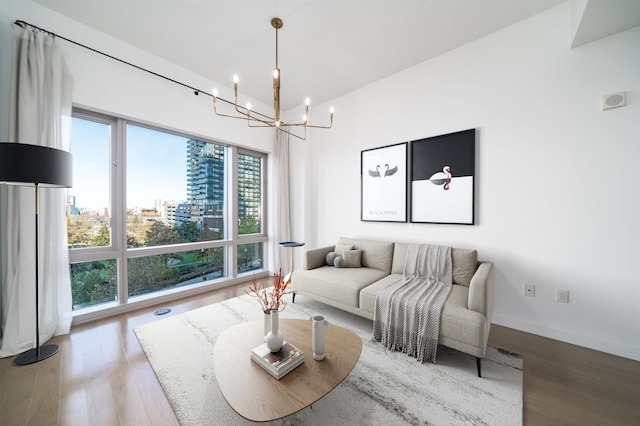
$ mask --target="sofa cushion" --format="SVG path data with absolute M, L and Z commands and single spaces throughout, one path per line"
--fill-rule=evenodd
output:
M 362 256 L 361 263 L 362 267 L 374 268 L 387 273 L 388 275 L 391 271 L 391 267 L 393 256 L 393 252 L 394 246 L 392 242 L 387 242 L 371 240 L 346 238 L 342 237 L 338 240 L 340 244 L 352 244 L 355 249 L 362 249 Z
M 343 263 L 342 267 L 349 268 L 360 268 L 361 264 L 362 250 L 360 249 L 356 249 L 352 250 L 346 251 L 343 254 Z
M 372 284 L 366 287 L 360 292 L 359 305 L 360 309 L 373 314 L 375 309 L 375 301 L 378 293 L 383 289 L 403 279 L 403 274 L 391 274 Z
M 293 287 L 311 295 L 316 295 L 335 300 L 339 300 L 340 302 L 357 308 L 359 303 L 359 294 L 362 289 L 379 280 L 387 275 L 385 272 L 371 268 L 336 268 L 327 266 L 323 266 L 312 270 L 301 270 L 295 271 L 292 280 Z
M 468 287 L 470 286 L 470 282 L 477 268 L 477 251 L 468 249 L 452 249 L 451 251 L 453 272 L 453 283 Z
M 392 265 L 392 269 L 391 274 L 404 274 L 404 268 L 406 263 L 407 255 L 409 244 L 405 243 L 394 243 L 394 252 Z
M 340 256 L 343 257 L 345 251 L 351 250 L 354 248 L 353 244 L 336 244 L 334 251 L 336 255 L 336 256 Z
M 477 250 L 453 248 L 451 249 L 452 265 L 452 276 L 453 284 L 461 285 L 469 287 L 471 279 L 477 268 Z M 392 274 L 403 274 L 407 256 L 407 251 L 410 244 L 406 243 L 394 243 L 394 253 L 392 267 Z

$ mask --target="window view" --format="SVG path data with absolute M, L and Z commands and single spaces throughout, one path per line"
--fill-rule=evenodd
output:
M 111 237 L 109 200 L 110 188 L 110 179 L 109 166 L 110 162 L 111 128 L 110 124 L 73 117 L 72 130 L 71 152 L 73 156 L 73 187 L 69 190 L 67 198 L 67 220 L 68 246 L 71 248 L 109 246 Z
M 72 288 L 73 308 L 74 310 L 109 302 L 113 302 L 117 300 L 117 285 L 116 260 L 112 259 L 88 262 L 74 263 L 70 265 Z
M 128 295 L 133 296 L 194 284 L 224 276 L 224 247 L 218 247 L 184 252 L 175 252 L 157 255 L 129 258 L 128 263 Z
M 127 124 L 127 247 L 145 247 L 222 239 L 224 231 L 224 147 L 210 143 Z
M 74 310 L 110 303 L 127 303 L 129 298 L 219 280 L 233 278 L 241 273 L 264 270 L 264 242 L 268 237 L 262 231 L 264 155 L 218 144 L 129 123 L 122 119 L 81 111 L 74 111 L 71 146 L 74 162 L 74 187 L 68 191 L 67 224 Z M 227 187 L 238 187 L 238 210 L 232 218 L 226 217 Z M 230 176 L 224 159 L 231 155 L 238 159 L 238 174 Z M 237 271 L 229 271 L 226 262 L 230 259 L 238 265 Z M 242 235 L 242 243 L 233 240 L 237 226 L 237 235 Z M 124 161 L 126 168 L 119 167 L 118 161 Z
M 239 152 L 238 157 L 238 214 L 239 224 L 238 235 L 261 233 L 261 220 L 260 216 L 261 208 L 261 193 L 262 189 L 261 182 L 262 177 L 261 158 Z
M 263 268 L 263 243 L 253 243 L 251 244 L 240 244 L 237 248 L 237 263 L 238 265 L 237 272 L 241 273 L 258 270 Z

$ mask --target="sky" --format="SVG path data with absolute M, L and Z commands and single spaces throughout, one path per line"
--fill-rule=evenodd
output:
M 187 163 L 186 153 L 187 149 L 186 138 L 127 124 L 127 208 L 153 208 L 158 197 L 164 201 L 187 201 L 187 183 L 186 179 Z M 76 196 L 76 207 L 97 209 L 109 206 L 109 175 L 112 162 L 109 152 L 110 125 L 78 118 L 74 118 L 72 128 L 71 152 L 73 156 L 73 185 L 68 194 Z

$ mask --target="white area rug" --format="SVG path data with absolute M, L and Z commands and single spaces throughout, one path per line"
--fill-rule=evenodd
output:
M 371 342 L 372 322 L 298 295 L 295 304 L 288 304 L 280 318 L 308 318 L 314 315 L 323 315 L 330 322 L 350 329 L 362 338 L 363 348 L 359 362 L 344 382 L 314 405 L 284 419 L 270 423 L 276 425 L 490 425 L 522 425 L 522 359 L 491 348 L 482 363 L 482 378 L 477 377 L 474 357 L 440 346 L 438 350 L 436 364 L 422 364 L 402 353 L 388 351 L 379 344 Z M 216 382 L 213 366 L 213 352 L 216 339 L 225 328 L 244 321 L 262 320 L 262 314 L 256 301 L 248 296 L 242 296 L 134 328 L 139 341 L 179 420 L 182 425 L 244 425 L 253 424 L 235 413 L 225 401 Z

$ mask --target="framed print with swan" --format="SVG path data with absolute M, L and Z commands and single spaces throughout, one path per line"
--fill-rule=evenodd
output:
M 407 222 L 407 142 L 361 151 L 361 221 L 398 222 Z
M 463 131 L 412 141 L 410 146 L 411 180 L 411 223 L 433 223 L 474 225 L 475 143 L 475 129 Z

